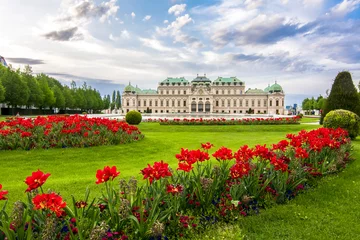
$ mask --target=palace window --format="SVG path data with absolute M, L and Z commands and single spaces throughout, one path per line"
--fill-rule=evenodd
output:
M 146 100 L 144 100 L 144 107 L 146 107 Z
M 279 100 L 276 100 L 276 106 L 279 106 Z
M 138 105 L 140 108 L 141 105 L 141 101 L 138 101 Z
M 262 106 L 261 105 L 261 101 L 259 99 L 258 101 L 258 107 Z
M 135 106 L 135 100 L 133 100 L 132 103 L 133 106 Z
M 183 105 L 184 103 L 184 108 L 186 105 L 186 100 L 184 100 Z
M 169 102 L 170 101 L 166 100 L 166 106 L 169 107 Z
M 248 100 L 246 100 L 246 107 L 248 107 Z
M 252 101 L 252 107 L 256 106 L 255 105 L 255 101 L 253 99 Z
M 264 100 L 264 107 L 268 106 L 267 105 L 267 100 Z
M 129 100 L 126 101 L 126 106 L 129 106 Z
M 226 106 L 225 105 L 225 101 L 223 99 L 222 101 L 222 107 Z
M 270 104 L 269 102 L 270 108 L 272 105 L 272 100 L 270 100 Z
M 230 104 L 230 100 L 228 100 L 228 107 L 232 106 Z
M 184 94 L 186 94 L 186 90 L 184 90 Z
M 175 91 L 173 89 L 172 92 L 173 96 L 175 93 Z
M 155 101 L 155 105 L 157 108 L 158 104 L 158 101 L 156 99 Z
M 150 108 L 152 105 L 152 101 L 150 99 L 149 104 Z
M 167 89 L 166 94 L 169 94 L 169 91 Z
M 216 90 L 216 94 L 218 94 L 218 90 Z
M 241 98 L 240 101 L 240 106 L 241 108 L 243 104 L 241 103 L 243 102 Z
M 242 90 L 240 90 L 240 94 L 242 94 Z
M 218 108 L 219 105 L 219 101 L 216 101 L 216 105 Z
M 172 107 L 176 106 L 175 105 L 175 100 L 172 100 Z
M 222 92 L 223 95 L 225 93 L 223 89 Z
M 163 94 L 163 90 L 162 91 L 161 89 L 160 94 Z
M 237 104 L 237 100 L 235 98 L 233 101 L 233 105 L 235 108 Z
M 161 108 L 163 105 L 163 100 L 161 100 L 160 102 Z
M 180 94 L 180 90 L 178 90 L 178 94 Z
M 230 90 L 228 90 L 228 94 L 230 94 Z
M 284 106 L 284 98 L 282 101 L 282 106 Z

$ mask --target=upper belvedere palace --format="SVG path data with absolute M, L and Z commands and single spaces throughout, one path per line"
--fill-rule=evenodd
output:
M 143 90 L 130 84 L 125 87 L 122 97 L 123 109 L 127 112 L 133 110 L 150 113 L 240 113 L 284 114 L 284 99 L 285 95 L 281 86 L 275 82 L 273 85 L 267 87 L 263 90 L 258 88 L 245 90 L 245 83 L 236 77 L 227 77 L 229 78 L 219 77 L 213 82 L 205 76 L 198 76 L 190 82 L 184 78 L 168 78 L 159 83 L 157 90 Z

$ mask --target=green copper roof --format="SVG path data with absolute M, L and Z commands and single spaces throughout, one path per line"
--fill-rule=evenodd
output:
M 269 89 L 270 92 L 282 92 L 283 90 L 281 86 L 278 84 L 276 83 L 272 85 Z
M 269 83 L 268 88 L 267 86 L 264 90 L 264 92 L 269 92 L 270 88 L 270 84 Z
M 204 76 L 198 76 L 194 79 L 191 81 L 194 82 L 200 83 L 201 82 L 206 83 L 208 83 L 206 82 L 211 83 L 211 80 L 206 77 L 206 75 Z
M 171 83 L 169 84 L 176 83 L 188 83 L 188 81 L 183 77 L 178 78 L 174 78 L 168 77 L 168 78 L 161 82 L 162 83 Z
M 127 92 L 131 92 L 136 91 L 135 87 L 133 87 L 129 82 L 129 85 L 125 87 L 124 91 Z
M 244 82 L 240 80 L 236 77 L 232 77 L 226 78 L 222 77 L 218 77 L 214 82 L 215 83 L 219 82 L 220 83 L 224 82 L 225 83 L 244 83 Z
M 258 88 L 252 89 L 250 88 L 244 93 L 249 94 L 267 94 L 261 89 L 256 89 Z
M 157 94 L 157 91 L 152 89 L 145 89 L 141 91 L 140 94 Z

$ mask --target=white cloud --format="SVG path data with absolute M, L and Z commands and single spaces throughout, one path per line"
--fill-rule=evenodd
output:
M 263 0 L 245 0 L 244 4 L 245 4 L 247 9 L 255 9 L 259 7 L 263 4 Z
M 360 3 L 360 0 L 343 0 L 342 2 L 336 5 L 332 8 L 331 9 L 330 15 L 333 16 L 338 17 L 342 17 L 358 8 Z
M 168 13 L 171 14 L 175 14 L 173 15 L 178 16 L 182 14 L 186 9 L 186 4 L 179 4 L 175 5 L 170 8 L 169 7 Z
M 151 15 L 146 15 L 143 19 L 143 21 L 147 21 L 151 19 Z
M 131 16 L 133 19 L 136 17 L 136 14 L 133 12 L 132 11 Z
M 170 48 L 166 47 L 158 40 L 154 38 L 139 38 L 143 45 L 147 47 L 152 48 L 161 52 L 167 52 L 174 51 Z
M 164 20 L 163 22 L 164 24 L 168 24 L 170 22 L 168 20 Z
M 120 34 L 120 36 L 115 36 L 112 34 L 109 35 L 109 39 L 113 41 L 118 41 L 122 39 L 126 39 L 124 40 L 130 39 L 130 35 L 128 31 L 126 30 L 122 30 Z

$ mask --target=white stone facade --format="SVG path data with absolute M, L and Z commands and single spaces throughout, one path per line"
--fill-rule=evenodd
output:
M 250 89 L 245 92 L 245 83 L 235 78 L 219 78 L 212 82 L 205 77 L 196 77 L 191 83 L 182 78 L 169 78 L 159 83 L 157 91 L 153 90 L 141 90 L 130 85 L 126 87 L 122 95 L 122 108 L 125 113 L 132 110 L 150 113 L 225 113 L 246 114 L 251 109 L 252 113 L 269 114 L 284 114 L 284 101 L 285 95 L 280 85 L 276 84 L 263 90 L 259 89 Z

